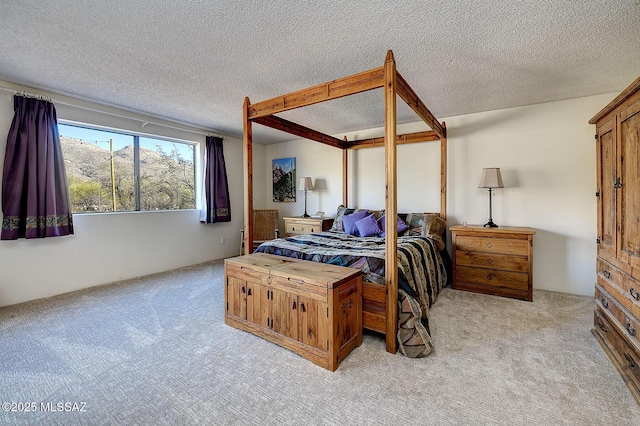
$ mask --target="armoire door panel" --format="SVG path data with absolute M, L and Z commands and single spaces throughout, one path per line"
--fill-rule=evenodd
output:
M 620 175 L 621 187 L 617 189 L 619 201 L 620 241 L 619 245 L 622 256 L 627 259 L 629 264 L 635 267 L 640 267 L 640 135 L 640 103 L 638 103 L 636 112 L 620 120 Z
M 610 254 L 611 256 L 615 256 L 616 250 L 616 232 L 615 199 L 614 186 L 616 179 L 615 142 L 613 125 L 610 122 L 609 125 L 604 127 L 601 131 L 598 142 L 597 153 L 599 158 L 598 179 L 598 189 L 599 193 L 598 204 L 598 237 L 600 241 L 598 248 L 599 253 L 603 251 Z

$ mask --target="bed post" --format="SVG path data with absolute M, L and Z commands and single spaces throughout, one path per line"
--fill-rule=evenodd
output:
M 253 184 L 252 171 L 253 167 L 252 150 L 252 124 L 249 118 L 249 110 L 250 102 L 248 97 L 245 97 L 243 108 L 243 147 L 244 181 L 245 185 L 244 192 L 244 239 L 245 255 L 252 251 L 254 235 L 253 230 Z
M 397 253 L 397 189 L 396 128 L 396 82 L 397 72 L 393 53 L 388 50 L 384 65 L 384 105 L 385 127 L 385 166 L 386 180 L 385 203 L 385 225 L 386 229 L 385 248 L 385 272 L 386 294 L 386 352 L 396 353 L 398 348 L 397 339 L 398 315 L 398 282 Z
M 441 218 L 446 221 L 447 208 L 447 140 L 446 136 L 441 136 L 441 195 L 440 214 Z M 443 120 L 442 125 L 444 131 L 444 135 L 446 135 L 446 125 Z
M 348 137 L 344 136 L 343 161 L 343 204 L 346 208 L 348 205 L 348 157 L 347 138 Z

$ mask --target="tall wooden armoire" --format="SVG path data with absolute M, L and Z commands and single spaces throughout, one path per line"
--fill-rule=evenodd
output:
M 588 122 L 596 125 L 598 219 L 597 224 L 597 280 L 595 286 L 596 304 L 593 333 L 620 373 L 638 402 L 640 403 L 640 210 L 640 77 Z

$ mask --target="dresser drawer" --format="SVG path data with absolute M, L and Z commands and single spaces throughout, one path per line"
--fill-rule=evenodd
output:
M 472 266 L 482 268 L 520 272 L 527 273 L 529 266 L 528 258 L 524 256 L 512 256 L 495 253 L 486 253 L 462 251 L 456 251 L 456 264 L 460 266 Z
M 623 288 L 622 283 L 624 279 L 625 274 L 617 268 L 599 258 L 598 257 L 596 266 L 598 278 L 608 283 L 608 285 L 617 288 L 623 294 Z
M 596 332 L 600 335 L 611 352 L 610 354 L 615 358 L 614 364 L 621 369 L 624 376 L 631 380 L 636 388 L 640 386 L 640 356 L 624 339 L 619 333 L 616 327 L 612 325 L 603 313 L 597 308 L 594 313 L 594 323 Z
M 615 322 L 617 322 L 616 326 L 629 340 L 640 347 L 640 321 L 624 307 L 610 294 L 600 286 L 596 285 L 595 288 L 595 298 L 601 310 L 609 313 Z
M 323 231 L 321 225 L 314 225 L 302 223 L 288 223 L 284 231 L 288 234 L 304 234 L 319 233 Z
M 527 274 L 523 273 L 479 268 L 463 266 L 457 266 L 455 272 L 455 277 L 457 282 L 466 282 L 496 287 L 502 287 L 520 290 L 528 290 L 529 278 Z
M 287 236 L 302 234 L 318 233 L 329 230 L 333 222 L 333 218 L 311 218 L 289 217 L 284 217 L 285 228 L 285 232 Z
M 606 290 L 636 317 L 640 318 L 640 281 L 634 278 L 608 263 L 598 258 L 597 263 L 597 283 Z
M 499 253 L 506 254 L 527 256 L 529 252 L 529 241 L 525 239 L 482 237 L 463 235 L 459 235 L 456 239 L 456 250 L 491 253 Z
M 626 297 L 630 304 L 625 304 L 628 308 L 633 313 L 640 318 L 640 281 L 628 275 L 624 274 L 624 279 L 622 282 L 622 292 Z
M 308 224 L 304 223 L 293 222 L 289 222 L 287 221 L 285 229 L 286 234 L 301 234 L 312 233 L 312 228 L 313 227 Z

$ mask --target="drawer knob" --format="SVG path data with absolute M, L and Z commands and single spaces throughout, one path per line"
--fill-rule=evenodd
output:
M 489 242 L 485 245 L 489 248 L 492 248 L 493 247 L 493 243 L 491 242 Z
M 608 330 L 606 326 L 600 321 L 598 321 L 597 325 L 604 333 L 608 333 Z
M 627 360 L 629 367 L 633 369 L 634 368 L 638 365 L 636 363 L 634 360 L 629 354 L 625 353 L 624 354 L 626 360 Z
M 609 309 L 609 304 L 607 300 L 603 297 L 601 300 L 601 302 L 603 306 L 605 309 Z
M 635 328 L 632 327 L 630 323 L 627 323 L 626 326 L 626 328 L 629 333 L 632 337 L 634 337 L 636 336 L 636 332 Z
M 630 292 L 631 295 L 635 300 L 640 301 L 640 293 L 636 292 L 634 288 L 630 288 L 629 292 Z
M 491 264 L 489 265 L 493 264 L 494 260 L 493 262 L 493 259 L 487 259 L 487 264 Z
M 608 279 L 612 278 L 611 277 L 611 273 L 607 270 L 604 270 L 603 273 L 604 276 Z
M 636 329 L 631 325 L 630 320 L 629 318 L 625 316 L 626 329 L 631 336 L 634 337 L 636 336 Z

